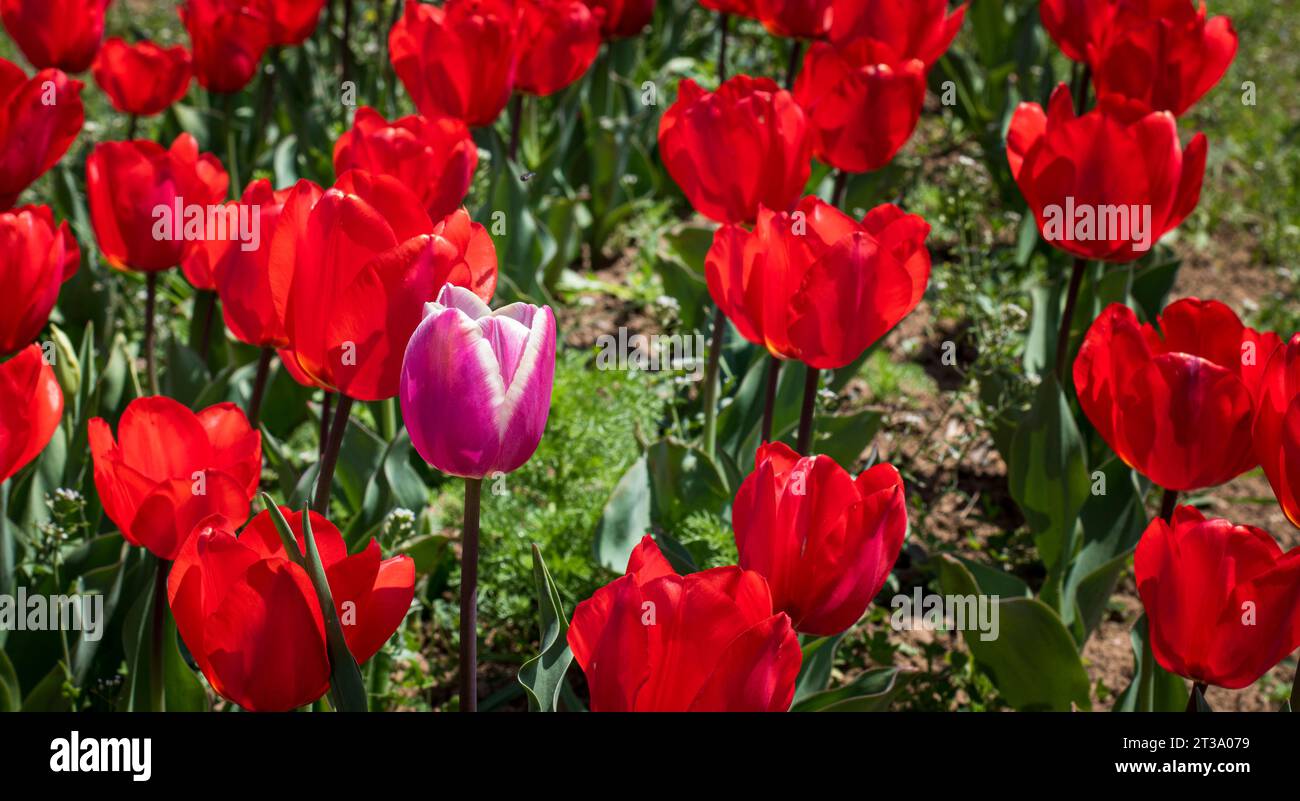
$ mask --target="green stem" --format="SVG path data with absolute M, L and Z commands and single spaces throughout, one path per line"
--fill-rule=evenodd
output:
M 511 136 L 508 155 L 509 159 L 512 163 L 518 163 L 518 152 L 521 139 L 524 95 L 516 92 L 511 102 Z
M 239 163 L 236 132 L 234 122 L 235 94 L 228 94 L 223 96 L 223 112 L 227 157 L 226 167 L 230 178 L 230 185 L 233 192 L 238 195 L 243 185 L 240 178 Z
M 340 393 L 333 420 L 330 426 L 328 442 L 320 461 L 320 468 L 311 509 L 324 516 L 328 516 L 333 477 L 347 426 L 353 399 Z
M 155 344 L 155 317 L 157 298 L 157 285 L 158 273 L 150 271 L 146 275 L 146 293 L 144 346 L 147 378 L 150 394 L 155 395 L 160 394 L 156 363 Z
M 815 410 L 819 379 L 819 370 L 805 364 L 807 372 L 803 401 L 797 439 L 797 452 L 801 455 L 809 455 L 814 431 Z
M 381 437 L 386 441 L 390 442 L 395 438 L 397 431 L 397 415 L 396 408 L 397 402 L 395 398 L 390 398 L 380 402 L 380 413 L 379 424 Z
M 165 711 L 164 656 L 163 652 L 165 623 L 168 606 L 166 587 L 169 562 L 155 556 L 155 570 L 154 591 L 151 628 L 150 683 L 151 710 L 157 712 Z
M 761 441 L 765 443 L 771 441 L 774 413 L 775 401 L 779 384 L 779 379 L 782 366 L 782 361 L 774 356 L 770 356 L 767 377 L 764 410 L 762 422 Z
M 1163 493 L 1160 513 L 1160 517 L 1167 522 L 1172 523 L 1172 518 L 1177 505 L 1179 492 L 1175 490 L 1165 489 Z
M 716 450 L 717 428 L 717 406 L 719 390 L 718 381 L 726 319 L 721 307 L 717 307 L 714 317 L 712 337 L 704 381 L 703 395 L 704 413 L 703 450 L 712 459 Z
M 1207 686 L 1204 682 L 1194 682 L 1185 711 L 1188 712 L 1194 712 L 1198 711 L 1198 699 L 1203 699 Z
M 730 15 L 725 12 L 719 12 L 718 17 L 719 33 L 719 47 L 717 71 L 720 85 L 726 82 L 728 74 L 727 61 Z
M 477 708 L 477 584 L 480 530 L 480 509 L 482 480 L 467 478 L 465 482 L 465 499 L 462 541 L 462 566 L 460 596 L 460 709 L 464 712 L 476 712 Z
M 1072 323 L 1086 268 L 1086 260 L 1077 256 L 1074 261 L 1065 306 L 1060 323 L 1057 342 L 1055 370 L 1059 385 L 1065 388 L 1069 360 Z
M 8 502 L 11 484 L 7 480 L 0 483 L 0 595 L 12 596 L 16 587 L 15 563 L 16 551 L 14 539 L 9 527 L 7 515 Z M 0 637 L 1 644 L 4 637 Z
M 271 347 L 262 348 L 252 393 L 250 398 L 247 416 L 251 427 L 255 429 L 259 427 L 260 411 L 265 391 L 272 359 L 275 352 Z
M 795 82 L 799 74 L 800 60 L 802 54 L 803 46 L 802 40 L 796 38 L 792 40 L 791 47 L 791 52 L 785 84 L 787 90 L 793 90 Z

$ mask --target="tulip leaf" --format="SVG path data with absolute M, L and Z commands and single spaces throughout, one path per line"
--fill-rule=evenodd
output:
M 1133 680 L 1117 699 L 1111 711 L 1144 712 L 1176 712 L 1185 710 L 1189 698 L 1184 680 L 1161 667 L 1155 659 L 1150 644 L 1147 618 L 1143 615 L 1138 619 L 1130 633 L 1130 637 L 1134 656 Z
M 651 493 L 651 519 L 656 525 L 670 532 L 675 531 L 691 514 L 704 511 L 720 514 L 731 500 L 731 494 L 724 476 L 714 461 L 699 449 L 666 439 L 650 445 L 645 454 Z
M 532 550 L 534 573 L 537 589 L 540 620 L 540 653 L 523 664 L 518 675 L 518 680 L 528 694 L 530 711 L 555 712 L 557 708 L 566 672 L 573 659 L 567 640 L 568 624 L 558 590 L 542 557 L 540 549 L 534 543 Z
M 879 411 L 863 410 L 858 412 L 844 415 L 825 415 L 817 417 L 812 451 L 830 456 L 840 465 L 852 468 L 872 443 L 884 419 Z
M 842 687 L 816 693 L 796 702 L 792 708 L 791 712 L 886 712 L 890 703 L 907 684 L 914 674 L 895 667 L 867 670 Z
M 1022 711 L 1048 710 L 1069 711 L 1074 704 L 1081 708 L 1090 708 L 1089 680 L 1073 639 L 1055 611 L 1039 600 L 1019 597 L 997 600 L 996 610 L 998 625 L 995 637 L 985 640 L 983 632 L 963 632 L 963 637 L 975 660 L 990 677 L 1002 698 L 1013 707 Z M 970 571 L 957 559 L 945 554 L 939 557 L 939 578 L 944 593 L 953 596 L 976 596 L 981 592 Z
M 1008 458 L 1008 481 L 1011 494 L 1022 510 L 1033 533 L 1038 552 L 1048 571 L 1048 579 L 1042 591 L 1043 599 L 1053 606 L 1059 606 L 1064 573 L 1076 550 L 1079 515 L 1089 495 L 1090 486 L 1083 443 L 1066 398 L 1054 376 L 1050 374 L 1044 377 L 1032 407 L 1015 432 Z
M 22 697 L 19 682 L 13 666 L 4 651 L 0 649 L 0 712 L 15 712 L 21 707 Z
M 16 543 L 12 525 L 8 518 L 8 504 L 10 489 L 10 482 L 0 482 L 0 595 L 12 595 L 16 586 Z M 0 647 L 4 642 L 4 632 L 0 632 Z
M 181 655 L 178 634 L 170 609 L 164 607 L 162 637 L 155 643 L 153 630 L 156 601 L 166 604 L 166 596 L 155 593 L 156 571 L 163 568 L 156 559 L 150 557 L 137 567 L 136 578 L 139 589 L 136 600 L 127 613 L 123 627 L 123 643 L 127 660 L 128 674 L 121 703 L 125 711 L 206 711 L 208 707 L 206 694 L 202 684 Z M 162 709 L 155 709 L 152 694 L 153 678 L 150 673 L 156 659 L 162 664 Z M 161 657 L 154 656 L 155 644 L 161 649 Z
M 356 661 L 348 647 L 331 593 L 327 577 L 319 554 L 311 524 L 309 510 L 304 509 L 302 515 L 304 540 L 306 547 L 307 572 L 316 591 L 318 601 L 324 618 L 331 666 L 331 686 L 334 692 L 335 708 L 343 712 L 363 712 L 368 710 L 368 700 L 364 681 Z
M 838 646 L 844 635 L 841 633 L 833 636 L 815 638 L 805 643 L 802 648 L 802 663 L 796 684 L 796 690 L 793 702 L 797 708 L 802 700 L 825 690 L 829 685 L 835 656 Z
M 643 536 L 650 531 L 651 493 L 645 455 L 634 462 L 615 487 L 605 505 L 599 521 L 593 545 L 596 559 L 600 564 L 608 569 L 621 573 L 625 570 L 632 551 Z

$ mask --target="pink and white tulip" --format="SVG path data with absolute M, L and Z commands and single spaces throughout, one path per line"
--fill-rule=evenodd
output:
M 465 478 L 482 478 L 495 472 L 512 472 L 527 462 L 539 445 L 549 413 L 555 365 L 556 325 L 552 309 L 517 303 L 493 311 L 474 292 L 446 283 L 435 302 L 425 305 L 425 316 L 408 343 L 401 370 L 400 395 L 402 414 L 414 447 L 429 464 L 446 473 Z

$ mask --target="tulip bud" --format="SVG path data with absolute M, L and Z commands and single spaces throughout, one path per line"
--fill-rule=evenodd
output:
M 37 457 L 49 442 L 61 419 L 64 408 L 63 395 L 50 365 L 46 363 L 40 345 L 30 345 L 14 358 L 0 364 L 0 483 L 4 482 Z
M 54 350 L 54 357 L 53 366 L 55 374 L 63 390 L 65 396 L 76 396 L 79 392 L 82 376 L 81 367 L 76 349 L 63 331 L 58 327 L 51 324 L 50 329 Z
M 482 478 L 493 473 L 515 471 L 531 457 L 540 442 L 549 413 L 555 364 L 556 326 L 552 309 L 516 303 L 493 312 L 481 298 L 466 289 L 447 283 L 434 303 L 427 304 L 424 318 L 409 341 L 402 364 L 400 387 L 401 410 L 414 447 L 426 461 L 443 472 L 467 478 Z

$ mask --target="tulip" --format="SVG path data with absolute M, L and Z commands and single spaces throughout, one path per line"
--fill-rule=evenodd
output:
M 35 206 L 0 213 L 0 286 L 4 286 L 7 309 L 0 316 L 0 357 L 17 352 L 34 341 L 44 327 L 55 304 L 60 288 L 79 268 L 80 252 L 66 221 L 56 227 L 52 213 L 47 206 Z
M 655 7 L 655 0 L 586 0 L 586 4 L 594 11 L 604 12 L 600 17 L 602 34 L 608 39 L 615 39 L 631 37 L 640 34 L 651 21 Z
M 112 0 L 0 0 L 0 16 L 6 29 L 26 58 L 38 70 L 53 68 L 70 73 L 82 72 L 91 66 L 99 49 L 105 22 L 105 11 Z
M 0 57 L 0 211 L 12 208 L 21 192 L 58 162 L 81 130 L 84 120 L 84 110 L 80 96 L 83 84 L 54 69 L 44 69 L 29 80 L 20 67 Z
M 520 52 L 514 84 L 518 91 L 537 96 L 548 96 L 566 88 L 587 72 L 598 54 L 602 42 L 600 20 L 581 0 L 522 0 L 519 37 Z
M 834 0 L 832 25 L 830 32 L 831 41 L 839 47 L 867 39 L 873 48 L 888 54 L 888 62 L 892 64 L 916 59 L 923 62 L 927 71 L 947 51 L 962 24 L 966 8 L 965 4 L 950 13 L 947 0 Z
M 190 53 L 182 46 L 164 48 L 150 41 L 142 41 L 132 45 L 117 37 L 106 40 L 94 64 L 93 74 L 96 81 L 118 111 L 129 115 L 149 116 L 161 113 L 185 96 L 191 83 L 192 71 Z
M 1006 144 L 1011 171 L 1036 219 L 1041 234 L 1051 245 L 1081 258 L 1123 263 L 1141 258 L 1168 232 L 1179 225 L 1195 208 L 1199 200 L 1207 153 L 1207 139 L 1198 133 L 1184 151 L 1180 144 L 1175 118 L 1167 113 L 1153 113 L 1130 122 L 1112 113 L 1108 103 L 1082 116 L 1076 116 L 1068 87 L 1062 84 L 1054 91 L 1046 114 L 1038 104 L 1022 103 L 1011 120 Z
M 1137 545 L 1133 568 L 1148 622 L 1152 651 L 1158 663 L 1167 670 L 1197 682 L 1237 690 L 1255 682 L 1300 645 L 1300 548 L 1284 553 L 1269 534 L 1255 527 L 1234 525 L 1225 519 L 1207 519 L 1194 507 L 1184 506 L 1177 508 L 1170 523 L 1160 518 L 1153 520 Z
M 187 133 L 181 133 L 168 150 L 151 141 L 106 142 L 96 145 L 87 162 L 87 192 L 91 218 L 101 252 L 110 265 L 118 269 L 153 273 L 180 265 L 187 247 L 180 220 L 172 220 L 175 205 L 206 207 L 220 203 L 226 196 L 229 178 L 219 160 L 211 154 L 200 154 L 196 140 Z M 166 218 L 172 222 L 170 236 L 157 237 L 160 219 L 156 209 L 168 209 Z
M 450 0 L 442 7 L 407 0 L 404 13 L 389 34 L 390 59 L 397 75 L 421 113 L 429 117 L 448 115 L 459 118 L 472 127 L 490 125 L 505 107 L 511 95 L 518 59 L 518 15 L 511 0 Z
M 716 92 L 706 92 L 692 80 L 682 81 L 677 102 L 664 113 L 658 134 L 661 156 L 668 171 L 699 214 L 721 223 L 754 223 L 761 205 L 776 211 L 789 211 L 799 199 L 810 177 L 812 141 L 805 116 L 793 97 L 770 80 L 738 76 L 724 83 Z
M 205 520 L 181 549 L 167 581 L 167 596 L 181 637 L 214 691 L 248 711 L 285 712 L 315 702 L 329 690 L 330 669 L 323 615 L 307 571 L 290 560 L 268 510 L 256 516 L 238 536 L 231 525 L 218 519 Z M 312 512 L 312 532 L 340 618 L 348 649 L 360 665 L 370 659 L 399 627 L 413 600 L 415 575 L 414 562 L 405 555 L 382 560 L 379 545 L 373 538 L 365 550 L 350 557 L 339 530 L 324 518 Z M 300 516 L 281 506 L 301 549 L 306 546 Z
M 821 39 L 827 37 L 831 28 L 833 0 L 758 0 L 755 4 L 757 15 L 769 32 L 778 36 L 806 39 Z
M 344 174 L 332 189 L 326 191 L 312 210 L 301 239 L 292 246 L 295 262 L 286 311 L 286 328 L 300 368 L 317 384 L 356 400 L 377 401 L 397 396 L 404 349 L 421 319 L 424 304 L 435 297 L 453 273 L 491 298 L 498 261 L 485 228 L 467 221 L 435 228 L 415 197 L 395 178 L 354 171 Z M 279 258 L 279 236 L 273 246 L 272 262 Z
M 1067 57 L 1077 62 L 1095 65 L 1097 51 L 1110 30 L 1121 0 L 1040 0 L 1040 15 L 1043 26 Z
M 1223 78 L 1236 54 L 1239 41 L 1230 19 L 1222 16 L 1207 20 L 1204 2 L 1198 8 L 1189 0 L 1166 0 L 1162 2 L 1121 2 L 1111 28 L 1093 60 L 1095 87 L 1099 98 L 1122 104 L 1129 116 L 1139 116 L 1156 111 L 1167 111 L 1180 117 Z
M 11 359 L 0 364 L 0 485 L 5 482 L 37 457 L 50 441 L 61 420 L 64 407 L 63 394 L 52 368 L 46 361 L 41 347 L 33 343 Z
M 854 479 L 831 458 L 823 455 L 802 458 L 782 442 L 761 444 L 756 456 L 756 469 L 741 484 L 732 511 L 740 567 L 762 574 L 770 585 L 774 609 L 787 613 L 796 632 L 828 637 L 845 631 L 861 618 L 875 595 L 880 592 L 900 552 L 908 524 L 902 480 L 897 470 L 889 464 L 877 464 Z
M 1089 328 L 1073 366 L 1073 378 L 1082 409 L 1105 442 L 1125 463 L 1169 491 L 1189 491 L 1219 485 L 1258 465 L 1251 434 L 1255 399 L 1264 381 L 1264 369 L 1271 354 L 1282 344 L 1276 335 L 1247 329 L 1230 309 L 1220 302 L 1187 299 L 1172 303 L 1154 323 L 1140 324 L 1132 310 L 1120 304 L 1109 305 Z
M 497 472 L 509 473 L 519 468 L 532 456 L 540 441 L 549 413 L 555 364 L 556 326 L 552 309 L 516 303 L 493 312 L 480 297 L 466 289 L 449 284 L 425 310 L 425 317 L 410 339 L 402 365 L 400 398 L 403 417 L 417 452 L 434 467 L 452 475 L 479 479 Z
M 266 12 L 270 18 L 271 28 L 271 45 L 296 46 L 306 41 L 317 30 L 320 14 L 328 0 L 266 0 L 268 7 Z
M 924 243 L 930 227 L 923 219 L 887 204 L 870 211 L 860 223 L 814 196 L 803 199 L 793 214 L 762 211 L 753 232 L 732 224 L 717 230 L 706 261 L 706 278 L 711 296 L 747 340 L 764 347 L 776 358 L 800 360 L 818 369 L 839 369 L 851 363 L 917 306 L 927 286 L 932 261 Z
M 678 576 L 647 535 L 633 551 L 624 576 L 603 587 L 576 608 L 567 637 L 573 656 L 587 677 L 593 712 L 676 711 L 774 712 L 789 710 L 802 660 L 798 639 L 785 612 L 773 612 L 770 588 L 761 574 L 732 566 Z
M 179 10 L 180 19 L 190 35 L 195 77 L 204 88 L 214 93 L 229 94 L 242 90 L 257 73 L 261 58 L 271 44 L 272 26 L 261 0 L 186 0 Z
M 698 0 L 703 8 L 722 13 L 742 16 L 752 18 L 758 18 L 757 4 L 758 0 Z
M 1257 412 L 1253 427 L 1253 437 L 1257 457 L 1285 514 L 1294 525 L 1300 527 L 1300 333 L 1276 350 L 1268 361 L 1257 399 Z
M 892 64 L 879 62 L 870 41 L 862 40 L 841 48 L 819 42 L 810 49 L 795 87 L 795 97 L 808 116 L 814 139 L 814 155 L 826 164 L 846 172 L 859 173 L 880 169 L 889 163 L 914 132 L 919 121 L 926 90 L 925 64 L 917 58 Z
M 441 115 L 433 117 L 411 115 L 389 123 L 374 108 L 362 107 L 356 113 L 353 126 L 338 139 L 334 148 L 334 167 L 337 174 L 356 169 L 398 178 L 408 186 L 420 190 L 420 201 L 432 220 L 440 220 L 459 208 L 469 189 L 478 160 L 478 151 L 466 125 L 456 118 Z
M 197 524 L 213 515 L 220 515 L 236 528 L 248 518 L 251 500 L 257 489 L 261 472 L 261 434 L 251 429 L 242 411 L 229 402 L 210 406 L 197 414 L 166 396 L 139 397 L 128 405 L 119 422 L 116 441 L 108 423 L 100 417 L 89 421 L 88 438 L 94 465 L 94 482 L 107 516 L 118 526 L 128 543 L 144 547 L 160 559 L 173 560 Z

